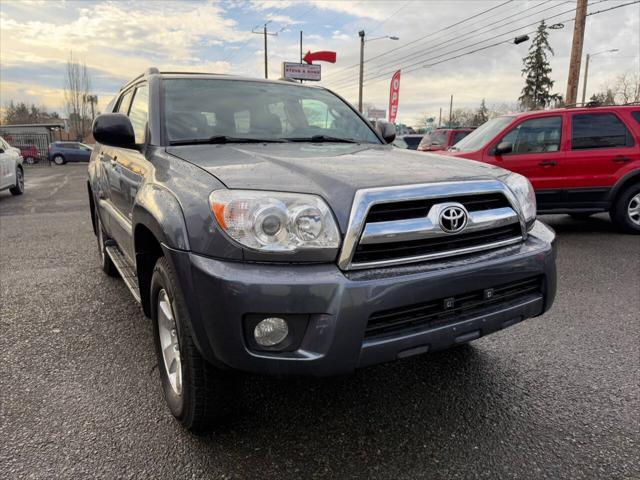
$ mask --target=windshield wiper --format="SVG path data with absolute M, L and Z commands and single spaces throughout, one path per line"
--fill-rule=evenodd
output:
M 211 137 L 171 141 L 169 145 L 180 145 L 203 144 L 215 144 L 238 143 L 282 143 L 288 141 L 285 139 L 265 139 L 255 138 L 235 137 L 223 135 L 216 135 Z
M 359 143 L 354 140 L 349 138 L 343 138 L 324 135 L 314 135 L 310 137 L 303 137 L 287 138 L 284 139 L 293 142 L 309 142 L 316 143 L 325 142 L 348 143 Z

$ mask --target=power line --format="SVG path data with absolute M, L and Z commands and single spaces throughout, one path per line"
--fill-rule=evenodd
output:
M 519 31 L 522 29 L 538 24 L 542 20 L 550 20 L 574 11 L 574 9 L 570 9 L 533 22 L 516 28 L 484 39 L 438 55 L 426 58 L 421 58 L 425 55 L 420 55 L 415 58 L 420 58 L 418 61 L 403 65 L 391 67 L 391 63 L 382 67 L 391 69 L 378 74 L 374 74 L 365 79 L 365 83 L 386 76 L 399 68 L 406 69 L 416 66 L 428 61 L 437 59 L 450 54 L 462 51 L 468 48 L 473 48 L 478 44 L 494 40 Z M 589 5 L 594 5 L 603 2 L 607 0 L 600 0 Z M 498 43 L 504 43 L 504 41 Z M 338 82 L 339 84 L 344 82 Z M 475 51 L 480 51 L 476 49 Z M 495 46 L 496 44 L 491 45 Z
M 431 33 L 395 48 L 382 53 L 368 59 L 367 62 L 386 55 L 397 52 L 397 50 L 401 49 L 420 41 L 421 40 L 432 36 L 452 28 L 456 26 L 471 20 L 513 1 L 515 0 L 508 0 L 498 5 L 473 15 L 460 21 L 443 28 L 437 31 Z M 355 64 L 346 67 L 327 75 L 331 75 L 339 73 L 344 70 L 359 66 L 359 62 Z
M 484 50 L 492 48 L 507 43 L 511 43 L 512 39 L 508 39 L 467 52 L 436 62 L 430 65 L 431 66 L 443 63 Z M 630 5 L 640 3 L 640 0 L 634 0 L 634 1 L 589 13 L 588 12 L 587 17 L 603 13 Z M 402 73 L 407 74 L 422 68 L 422 66 L 409 69 Z M 560 22 L 564 23 L 570 23 L 576 20 L 573 18 L 568 18 Z M 376 80 L 370 80 L 369 84 L 378 82 L 387 79 L 385 78 L 381 78 Z M 525 33 L 527 34 L 531 34 L 535 33 L 535 30 Z M 600 0 L 599 2 L 595 2 L 594 4 L 601 3 L 607 0 Z

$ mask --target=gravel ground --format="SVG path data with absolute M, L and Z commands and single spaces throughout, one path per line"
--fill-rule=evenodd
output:
M 575 221 L 564 215 L 543 218 L 559 233 L 559 290 L 555 306 L 549 313 L 454 351 L 423 356 L 362 370 L 351 376 L 331 379 L 283 381 L 250 377 L 243 390 L 242 414 L 214 434 L 200 438 L 181 430 L 162 402 L 150 324 L 122 282 L 101 273 L 86 201 L 86 164 L 59 167 L 29 169 L 26 173 L 26 192 L 21 198 L 0 192 L 0 360 L 4 368 L 0 380 L 0 469 L 3 478 L 394 478 L 640 478 L 640 238 L 616 233 L 605 214 L 586 221 Z

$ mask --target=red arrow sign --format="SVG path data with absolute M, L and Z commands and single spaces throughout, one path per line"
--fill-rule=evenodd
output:
M 304 61 L 309 64 L 312 64 L 313 61 L 323 61 L 332 63 L 336 63 L 336 52 L 330 51 L 323 51 L 313 52 L 308 51 L 303 58 Z

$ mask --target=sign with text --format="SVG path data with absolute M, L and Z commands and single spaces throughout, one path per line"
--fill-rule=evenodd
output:
M 399 99 L 400 79 L 400 75 L 401 71 L 399 70 L 394 73 L 391 82 L 390 89 L 389 112 L 389 122 L 394 123 L 396 119 L 398 107 Z
M 286 79 L 306 80 L 313 81 L 321 81 L 321 65 L 287 62 L 282 62 L 282 77 Z
M 367 118 L 372 119 L 376 119 L 376 120 L 380 119 L 384 119 L 386 116 L 386 110 L 371 108 L 370 107 L 367 111 Z

